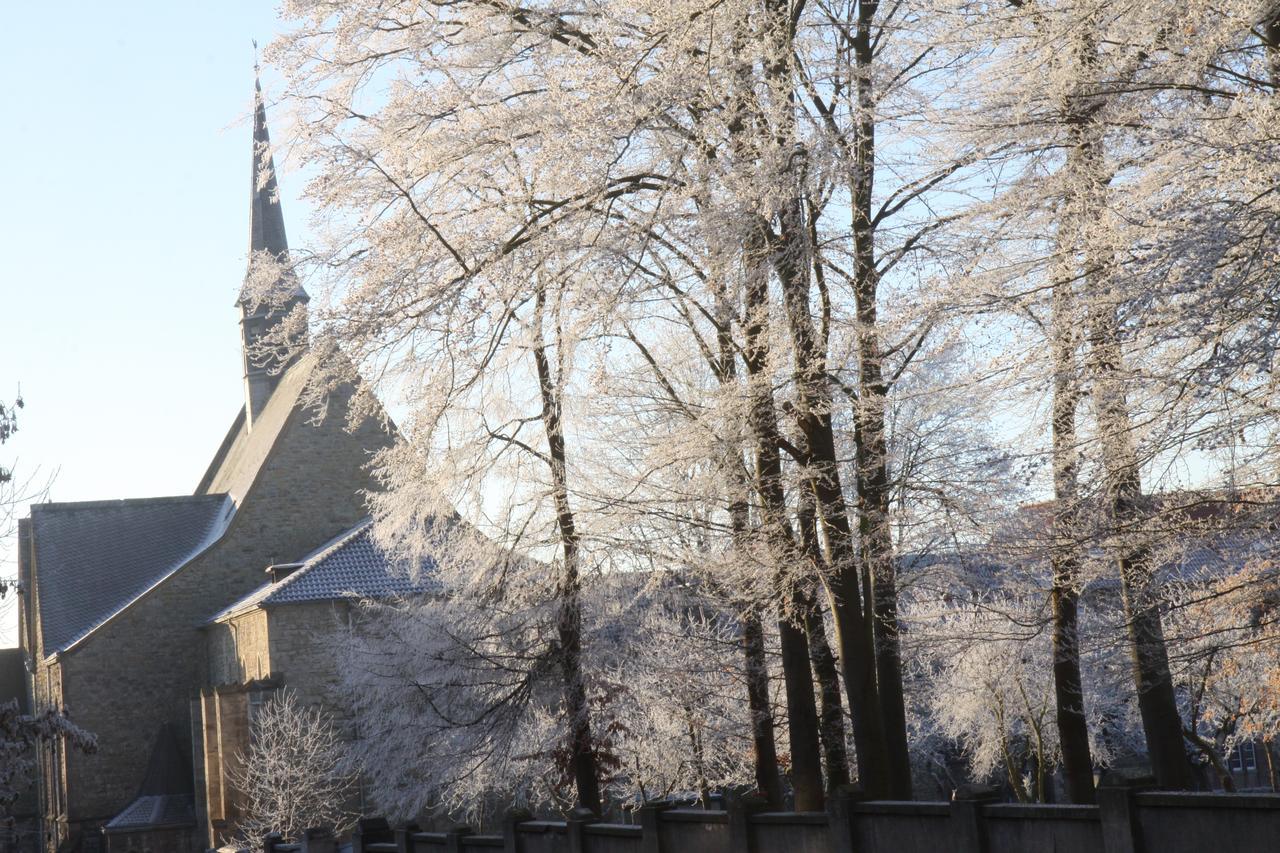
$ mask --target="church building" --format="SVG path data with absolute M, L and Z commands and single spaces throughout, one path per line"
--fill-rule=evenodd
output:
M 372 455 L 394 441 L 394 428 L 376 418 L 349 432 L 343 410 L 355 390 L 351 385 L 330 396 L 327 415 L 320 420 L 303 402 L 304 390 L 316 369 L 315 356 L 303 347 L 284 364 L 260 360 L 254 344 L 292 309 L 305 310 L 308 296 L 292 275 L 280 276 L 275 309 L 260 308 L 242 293 L 239 303 L 245 401 L 192 494 L 138 499 L 36 504 L 20 525 L 21 645 L 32 708 L 67 708 L 74 722 L 96 735 L 99 749 L 91 755 L 50 743 L 40 757 L 37 812 L 44 851 L 96 850 L 177 853 L 217 846 L 220 826 L 234 817 L 234 794 L 228 790 L 227 767 L 247 744 L 250 705 L 257 692 L 285 681 L 300 691 L 318 690 L 326 675 L 309 668 L 305 636 L 289 628 L 303 613 L 349 594 L 411 592 L 370 544 L 363 492 L 375 487 L 367 467 Z M 272 160 L 261 88 L 255 90 L 249 255 L 287 258 L 288 246 Z

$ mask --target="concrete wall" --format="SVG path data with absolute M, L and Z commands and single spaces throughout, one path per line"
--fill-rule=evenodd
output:
M 1101 789 L 1099 806 L 1025 805 L 990 802 L 980 796 L 946 803 L 866 802 L 845 791 L 833 797 L 828 813 L 755 813 L 740 803 L 723 812 L 648 806 L 639 812 L 639 825 L 625 826 L 574 821 L 508 820 L 502 835 L 474 835 L 464 830 L 449 834 L 400 831 L 397 839 L 387 832 L 356 833 L 352 853 L 434 853 L 503 850 L 509 853 L 943 853 L 1200 853 L 1217 850 L 1245 853 L 1280 850 L 1280 795 L 1177 794 L 1144 792 L 1130 785 Z

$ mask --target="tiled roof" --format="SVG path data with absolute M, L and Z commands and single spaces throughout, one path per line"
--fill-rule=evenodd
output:
M 428 558 L 415 568 L 390 558 L 372 539 L 372 521 L 367 519 L 302 559 L 301 566 L 279 581 L 266 584 L 213 617 L 211 621 L 217 621 L 254 607 L 304 602 L 334 600 L 352 597 L 383 598 L 440 591 L 440 584 L 435 573 L 436 563 Z
M 170 575 L 218 539 L 225 530 L 234 512 L 234 503 L 224 494 L 130 500 L 33 504 L 31 517 L 41 622 L 45 654 L 66 650 Z
M 1213 581 L 1230 576 L 1252 561 L 1260 559 L 1273 560 L 1280 554 L 1280 541 L 1274 533 L 1260 533 L 1256 531 L 1229 531 L 1218 536 L 1195 539 L 1189 538 L 1185 543 L 1177 543 L 1157 552 L 1160 559 L 1159 572 L 1162 580 Z
M 152 795 L 139 797 L 106 824 L 105 828 L 108 832 L 149 830 L 165 827 L 195 826 L 194 794 L 179 794 L 177 795 Z

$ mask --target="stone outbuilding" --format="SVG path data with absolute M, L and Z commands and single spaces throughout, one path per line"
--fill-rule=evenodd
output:
M 291 691 L 301 704 L 321 707 L 341 725 L 343 710 L 336 698 L 341 687 L 333 653 L 335 634 L 346 630 L 352 601 L 430 595 L 440 590 L 431 561 L 413 567 L 393 562 L 374 542 L 368 518 L 296 562 L 269 565 L 263 585 L 210 618 L 205 626 L 208 679 L 191 711 L 203 767 L 199 807 L 207 818 L 206 846 L 215 847 L 233 835 L 244 804 L 235 785 L 240 758 L 248 752 L 253 715 L 260 705 L 282 688 Z

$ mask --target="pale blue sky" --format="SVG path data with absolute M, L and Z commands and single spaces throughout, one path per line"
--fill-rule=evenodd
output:
M 4 173 L 0 218 L 0 287 L 5 323 L 0 338 L 0 399 L 10 400 L 20 388 L 26 401 L 18 435 L 0 450 L 0 463 L 23 472 L 57 473 L 50 495 L 56 502 L 190 493 L 242 402 L 237 314 L 233 304 L 246 262 L 251 153 L 252 37 L 265 44 L 282 27 L 269 0 L 225 0 L 213 4 L 127 0 L 118 4 L 75 0 L 54 5 L 11 4 L 0 40 L 0 79 L 4 80 L 0 157 Z M 307 213 L 297 199 L 301 181 L 284 172 L 281 191 L 291 245 L 305 244 Z M 0 606 L 0 646 L 15 644 L 10 598 Z M 15 573 L 12 544 L 5 542 L 3 575 Z M 271 91 L 270 69 L 264 69 L 264 86 Z

